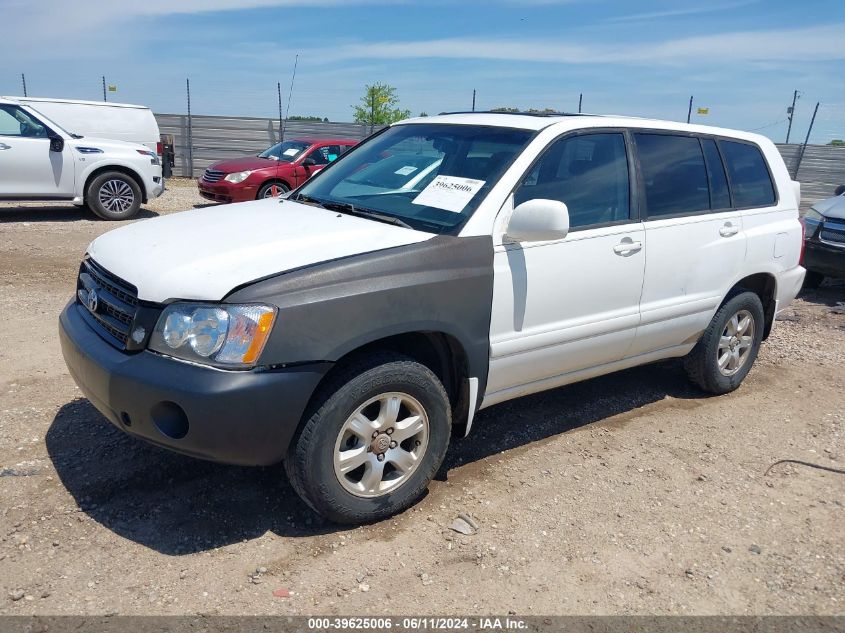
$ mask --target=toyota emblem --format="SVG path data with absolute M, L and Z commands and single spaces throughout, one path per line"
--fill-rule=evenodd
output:
M 98 304 L 98 296 L 95 290 L 91 289 L 88 294 L 86 300 L 86 306 L 90 312 L 95 313 L 97 312 Z

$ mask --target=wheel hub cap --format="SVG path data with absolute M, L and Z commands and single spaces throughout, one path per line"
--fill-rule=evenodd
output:
M 741 310 L 728 320 L 723 331 L 718 345 L 717 360 L 720 373 L 726 376 L 732 376 L 740 371 L 746 363 L 752 351 L 756 326 L 753 315 L 747 310 Z
M 371 498 L 387 494 L 407 482 L 420 465 L 427 449 L 429 433 L 429 422 L 427 414 L 421 403 L 408 394 L 389 391 L 366 401 L 349 416 L 342 426 L 335 443 L 333 461 L 335 476 L 344 489 L 355 496 Z
M 372 441 L 370 448 L 372 452 L 378 454 L 382 454 L 386 452 L 390 446 L 390 436 L 386 434 L 380 434 Z

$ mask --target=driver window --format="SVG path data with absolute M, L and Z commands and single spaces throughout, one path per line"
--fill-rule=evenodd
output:
M 309 154 L 307 158 L 312 159 L 316 165 L 325 165 L 329 163 L 328 154 L 328 147 L 322 147 L 314 150 Z
M 0 105 L 0 136 L 7 136 L 25 137 L 36 138 L 46 138 L 48 135 L 46 127 L 39 122 L 26 112 L 17 106 L 5 105 Z
M 599 133 L 574 136 L 558 140 L 549 147 L 525 177 L 514 195 L 514 205 L 535 199 L 548 199 L 564 202 L 569 207 L 570 227 L 575 228 L 627 220 L 630 216 L 630 195 L 627 156 L 624 135 L 620 133 Z

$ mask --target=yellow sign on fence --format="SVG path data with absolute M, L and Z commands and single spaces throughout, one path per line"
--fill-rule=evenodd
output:
M 708 115 L 709 113 L 709 108 L 705 107 L 699 107 L 696 112 L 700 115 Z
M 117 92 L 117 86 L 115 85 L 110 85 L 112 84 L 108 85 L 108 92 Z

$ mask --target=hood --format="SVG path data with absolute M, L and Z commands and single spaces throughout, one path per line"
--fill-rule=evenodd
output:
M 812 206 L 817 212 L 828 218 L 841 219 L 845 220 L 845 195 L 841 195 L 814 203 Z
M 282 164 L 287 164 L 271 159 L 253 156 L 227 160 L 219 161 L 211 165 L 209 168 L 227 173 L 234 173 L 242 171 L 253 170 L 276 167 Z
M 431 238 L 432 234 L 330 211 L 286 200 L 268 199 L 258 201 L 196 209 L 158 218 L 140 221 L 104 234 L 91 243 L 87 252 L 100 266 L 137 287 L 140 300 L 159 302 L 175 299 L 221 300 L 235 288 L 249 282 L 308 265 L 358 254 L 421 242 Z
M 150 151 L 150 148 L 138 143 L 117 140 L 83 136 L 82 138 L 76 139 L 66 139 L 66 144 L 75 148 L 84 147 L 89 147 L 113 151 L 117 150 L 130 151 L 139 150 L 146 151 Z

